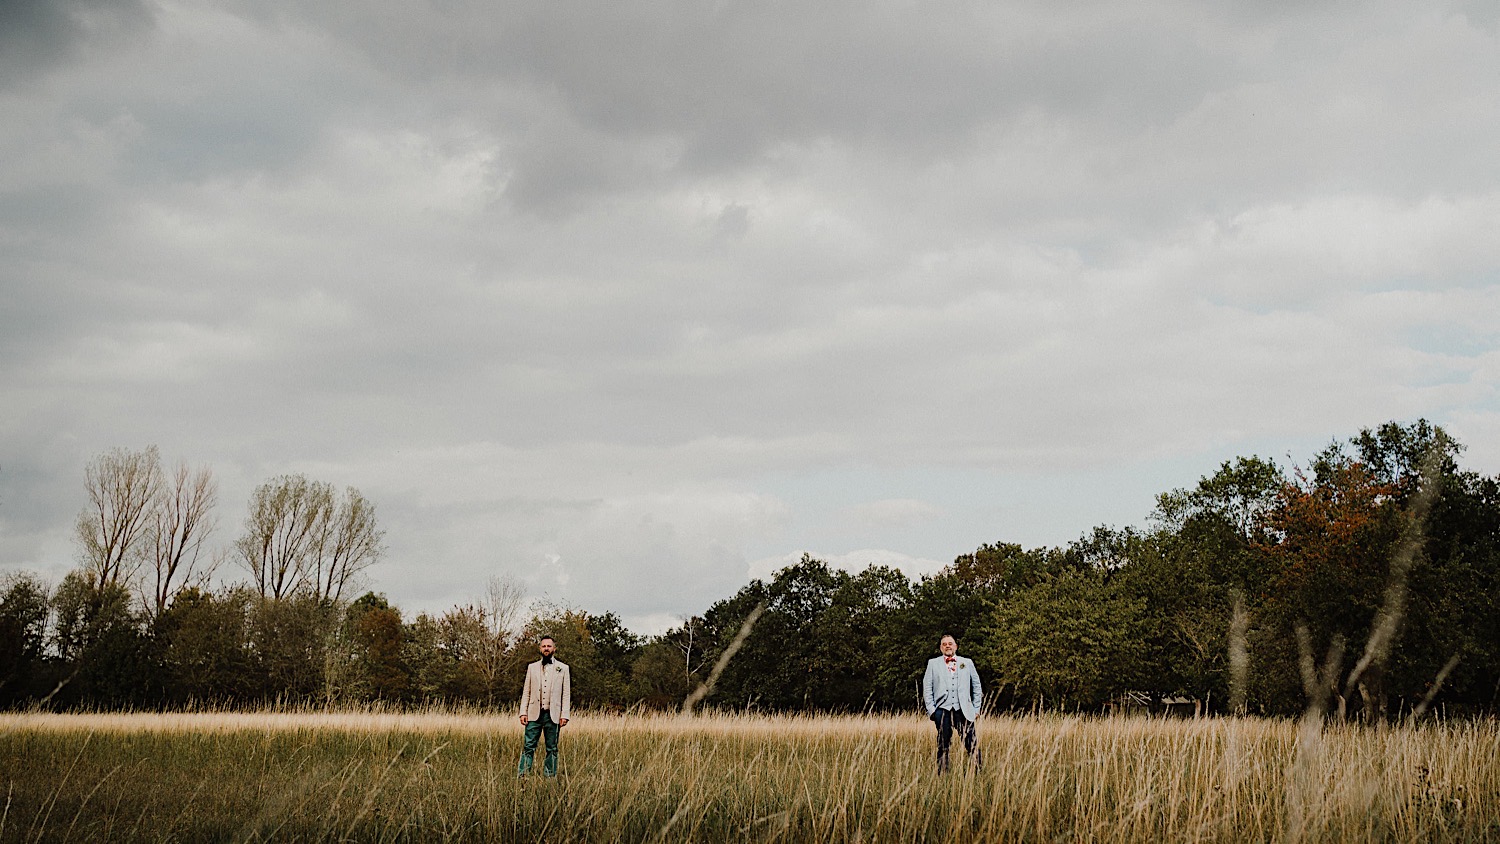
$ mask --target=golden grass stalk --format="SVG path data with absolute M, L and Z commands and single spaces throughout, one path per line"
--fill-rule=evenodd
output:
M 514 776 L 521 729 L 512 717 L 474 713 L 345 712 L 56 715 L 33 713 L 0 716 L 0 788 L 8 796 L 0 840 L 613 841 L 1457 841 L 1500 840 L 1500 730 L 1493 721 L 1370 727 L 1342 723 L 1320 731 L 1312 748 L 1296 722 L 1235 718 L 1183 721 L 1065 716 L 990 717 L 983 727 L 985 767 L 936 776 L 932 727 L 915 715 L 785 716 L 710 713 L 686 720 L 670 714 L 580 714 L 563 732 L 563 770 L 557 780 Z

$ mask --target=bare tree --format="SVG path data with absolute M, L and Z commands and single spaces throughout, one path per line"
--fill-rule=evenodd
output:
M 680 629 L 668 632 L 668 636 L 673 639 L 674 643 L 683 656 L 683 668 L 684 678 L 691 683 L 694 667 L 693 660 L 697 636 L 702 630 L 703 620 L 700 616 L 683 617 L 683 624 Z
M 148 534 L 147 562 L 150 593 L 143 596 L 143 602 L 152 617 L 159 617 L 180 590 L 210 576 L 218 560 L 211 560 L 208 566 L 198 569 L 204 543 L 214 528 L 213 509 L 217 501 L 217 484 L 209 468 L 203 467 L 193 471 L 185 464 L 179 464 L 168 483 L 164 484 L 152 511 Z
M 479 608 L 479 617 L 484 627 L 484 638 L 476 655 L 476 664 L 492 698 L 500 676 L 505 671 L 520 620 L 526 596 L 525 584 L 511 574 L 492 576 L 488 581 L 483 606 Z
M 321 601 L 338 603 L 347 587 L 360 572 L 377 562 L 383 551 L 383 532 L 377 528 L 373 505 L 352 486 L 340 498 L 329 483 L 313 481 L 300 474 L 278 477 L 258 487 L 253 495 L 243 535 L 236 541 L 236 550 L 262 596 L 280 600 L 302 589 Z
M 260 596 L 279 600 L 288 597 L 302 587 L 307 561 L 323 538 L 332 510 L 333 491 L 331 485 L 312 481 L 301 475 L 289 475 L 276 478 L 258 487 L 253 493 L 243 535 L 235 542 L 241 563 L 247 568 Z
M 76 537 L 81 547 L 85 576 L 97 588 L 131 581 L 143 555 L 143 540 L 148 533 L 163 482 L 158 450 L 154 445 L 138 451 L 115 448 L 97 457 L 85 468 L 85 482 L 89 503 L 77 518 Z
M 526 596 L 526 586 L 512 574 L 490 576 L 487 584 L 485 604 L 487 626 L 491 637 L 501 650 L 507 648 L 516 635 Z
M 492 703 L 500 679 L 516 655 L 511 652 L 525 598 L 525 589 L 521 582 L 511 575 L 491 577 L 482 603 L 456 606 L 445 613 L 439 622 L 446 648 L 462 663 L 472 670 L 483 687 L 486 698 Z
M 381 544 L 384 534 L 376 524 L 373 504 L 355 488 L 348 487 L 342 500 L 338 502 L 312 560 L 308 574 L 315 592 L 320 599 L 336 602 L 340 600 L 346 586 L 362 571 L 377 562 L 384 550 Z

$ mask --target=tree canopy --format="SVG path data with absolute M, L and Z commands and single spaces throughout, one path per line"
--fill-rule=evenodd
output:
M 783 711 L 903 710 L 917 706 L 922 668 L 946 633 L 978 664 L 991 707 L 1099 711 L 1128 702 L 1190 698 L 1201 711 L 1295 715 L 1316 699 L 1349 717 L 1388 718 L 1411 712 L 1496 713 L 1500 700 L 1500 481 L 1461 468 L 1462 447 L 1437 426 L 1422 421 L 1369 428 L 1290 467 L 1254 455 L 1227 461 L 1192 486 L 1163 493 L 1142 527 L 1094 527 L 1062 547 L 1028 548 L 998 540 L 961 555 L 938 573 L 914 580 L 887 566 L 846 572 L 808 555 L 766 579 L 756 579 L 659 635 L 638 636 L 612 611 L 525 602 L 517 581 L 496 578 L 476 602 L 410 618 L 381 594 L 347 592 L 383 548 L 371 501 L 301 476 L 278 477 L 256 490 L 236 550 L 251 580 L 214 589 L 186 575 L 212 522 L 213 484 L 207 470 L 161 474 L 156 450 L 108 452 L 84 473 L 89 505 L 79 519 L 80 567 L 54 587 L 24 573 L 0 581 L 0 705 L 111 706 L 239 705 L 301 700 L 492 706 L 515 700 L 539 635 L 554 636 L 560 657 L 572 665 L 579 706 L 674 708 L 692 696 L 712 706 Z M 185 507 L 198 527 L 181 527 Z

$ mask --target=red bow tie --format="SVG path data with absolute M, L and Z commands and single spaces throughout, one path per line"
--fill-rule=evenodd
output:
M 944 658 L 946 663 L 951 663 L 956 660 L 956 656 L 949 656 L 945 655 Z

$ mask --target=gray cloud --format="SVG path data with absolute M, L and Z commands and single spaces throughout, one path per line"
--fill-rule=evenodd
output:
M 1038 478 L 1078 478 L 1067 530 L 1036 537 L 1062 543 L 1129 501 L 1194 479 L 1240 447 L 1294 449 L 1392 418 L 1429 417 L 1451 425 L 1486 471 L 1500 470 L 1496 355 L 1500 114 L 1495 22 L 1471 6 L 1296 4 L 819 4 L 811 6 L 663 3 L 632 7 L 379 3 L 9 6 L 17 66 L 0 99 L 1 384 L 9 410 L 0 432 L 0 565 L 65 569 L 84 462 L 107 447 L 159 444 L 167 458 L 213 463 L 224 483 L 221 541 L 232 538 L 255 483 L 294 470 L 365 489 L 382 509 L 393 551 L 374 581 L 400 603 L 432 609 L 476 594 L 491 571 L 514 571 L 551 596 L 660 621 L 731 592 L 753 567 L 810 549 L 843 563 L 861 556 L 927 566 L 1039 520 L 1009 520 Z M 930 519 L 862 504 L 925 501 Z M 961 470 L 972 491 L 933 482 Z
M 135 0 L 8 0 L 0 5 L 0 90 L 29 83 L 51 71 L 101 50 L 109 50 L 138 35 L 151 26 L 152 14 L 149 4 Z

